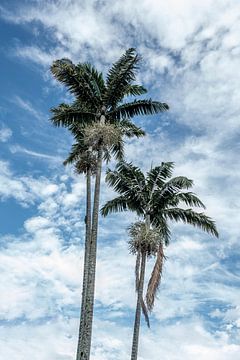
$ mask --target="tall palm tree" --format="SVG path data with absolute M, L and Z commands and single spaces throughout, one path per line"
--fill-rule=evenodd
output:
M 84 275 L 83 276 L 81 312 L 80 320 L 78 348 L 78 353 L 80 352 L 81 346 L 80 346 L 83 342 L 82 336 L 84 336 L 83 331 L 85 320 L 86 297 L 88 274 L 88 265 L 90 249 L 91 223 L 91 179 L 96 173 L 96 146 L 94 146 L 94 139 L 90 138 L 91 142 L 86 143 L 85 138 L 89 138 L 89 134 L 92 135 L 93 127 L 75 123 L 68 127 L 72 134 L 74 135 L 75 141 L 69 154 L 68 158 L 64 161 L 64 165 L 70 164 L 74 164 L 76 173 L 80 174 L 84 173 L 86 176 L 86 211 L 85 222 L 86 226 L 85 235 Z M 104 160 L 109 161 L 112 154 L 118 160 L 122 160 L 123 158 L 122 144 L 124 136 L 128 138 L 143 136 L 145 134 L 143 130 L 139 128 L 132 123 L 126 120 L 123 120 L 116 124 L 112 124 L 107 127 L 108 134 L 104 140 Z M 94 136 L 95 131 L 93 131 Z
M 164 258 L 163 245 L 168 245 L 171 235 L 168 220 L 181 221 L 199 228 L 215 236 L 219 236 L 214 222 L 203 213 L 196 212 L 190 207 L 206 207 L 194 193 L 186 191 L 193 186 L 193 181 L 183 176 L 172 177 L 173 163 L 169 162 L 162 163 L 161 165 L 153 168 L 145 176 L 140 169 L 130 163 L 119 162 L 114 171 L 107 170 L 106 181 L 115 191 L 119 193 L 119 196 L 109 201 L 102 207 L 101 212 L 104 217 L 110 213 L 130 210 L 134 212 L 140 217 L 141 221 L 136 223 L 131 226 L 129 231 L 130 237 L 130 248 L 131 252 L 137 255 L 136 264 L 136 278 L 137 300 L 132 347 L 131 360 L 137 360 L 139 337 L 141 308 L 149 325 L 148 315 L 147 310 L 152 310 L 158 287 L 160 283 Z M 148 256 L 156 255 L 156 260 L 148 285 L 146 297 L 147 307 L 143 300 L 143 294 L 146 260 Z M 191 208 L 186 208 L 178 207 L 181 203 Z
M 105 82 L 102 74 L 97 71 L 94 67 L 87 63 L 74 65 L 69 59 L 63 59 L 55 61 L 51 68 L 52 73 L 57 80 L 64 84 L 75 98 L 74 104 L 69 105 L 61 104 L 57 107 L 52 109 L 52 121 L 54 125 L 59 126 L 70 127 L 76 124 L 92 127 L 88 133 L 87 139 L 94 143 L 94 151 L 96 151 L 96 160 L 95 183 L 93 205 L 90 226 L 89 243 L 86 266 L 86 289 L 83 301 L 85 305 L 83 309 L 80 330 L 77 354 L 77 360 L 88 360 L 90 356 L 94 298 L 97 242 L 99 206 L 100 198 L 100 185 L 102 166 L 104 151 L 110 129 L 109 125 L 127 126 L 134 133 L 136 126 L 129 120 L 135 116 L 140 115 L 156 114 L 168 110 L 168 104 L 150 100 L 143 99 L 127 102 L 123 100 L 130 96 L 139 96 L 146 93 L 146 89 L 142 85 L 133 84 L 139 64 L 140 58 L 134 49 L 130 47 L 110 69 L 108 73 Z M 118 141 L 112 143 L 110 147 L 111 152 L 117 154 L 121 153 L 123 157 L 123 142 L 120 137 Z

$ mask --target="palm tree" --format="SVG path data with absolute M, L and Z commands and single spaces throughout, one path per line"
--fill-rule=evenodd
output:
M 198 227 L 204 231 L 218 237 L 218 233 L 214 223 L 211 219 L 203 213 L 196 212 L 191 208 L 184 208 L 178 207 L 181 203 L 189 207 L 206 207 L 194 193 L 186 191 L 193 186 L 193 181 L 183 176 L 171 177 L 174 164 L 170 162 L 161 163 L 161 165 L 153 168 L 145 176 L 140 169 L 130 163 L 119 162 L 114 171 L 107 170 L 106 181 L 115 191 L 119 193 L 119 196 L 109 201 L 102 207 L 101 212 L 104 217 L 111 213 L 130 210 L 134 212 L 140 217 L 141 221 L 136 223 L 131 226 L 129 231 L 130 237 L 130 248 L 131 252 L 137 255 L 136 262 L 136 278 L 137 300 L 133 337 L 131 360 L 136 360 L 138 351 L 141 310 L 141 308 L 149 325 L 148 315 L 147 310 L 152 311 L 157 291 L 160 284 L 162 269 L 164 258 L 163 245 L 168 245 L 171 235 L 168 222 L 170 220 L 183 222 Z M 146 306 L 143 300 L 143 294 L 146 259 L 152 255 L 157 257 L 148 285 L 146 297 Z
M 78 356 L 81 348 L 80 346 L 83 342 L 82 336 L 84 336 L 83 331 L 85 320 L 86 297 L 88 273 L 88 265 L 90 249 L 91 223 L 91 179 L 96 173 L 96 155 L 97 157 L 95 142 L 95 128 L 75 123 L 68 127 L 71 132 L 74 136 L 76 142 L 73 145 L 68 157 L 63 164 L 65 165 L 74 164 L 76 173 L 80 174 L 84 173 L 86 176 L 86 211 L 85 222 L 86 226 L 85 235 L 85 244 L 84 267 L 81 310 L 78 347 L 77 357 Z M 108 134 L 106 134 L 103 144 L 104 154 L 103 158 L 108 162 L 112 153 L 117 160 L 123 159 L 122 144 L 122 137 L 124 136 L 128 138 L 144 136 L 144 131 L 128 121 L 123 120 L 116 124 L 112 124 L 107 127 Z M 97 136 L 99 136 L 99 132 L 98 130 Z M 89 143 L 89 137 L 91 141 Z
M 113 142 L 111 135 L 110 144 L 108 141 L 108 136 L 111 131 L 111 126 L 123 127 L 127 128 L 126 133 L 130 132 L 135 136 L 142 136 L 143 132 L 138 128 L 129 120 L 135 116 L 140 115 L 156 114 L 168 110 L 168 104 L 150 100 L 143 99 L 127 102 L 123 102 L 126 97 L 146 94 L 146 89 L 142 86 L 133 83 L 135 79 L 140 59 L 134 48 L 131 48 L 126 51 L 114 65 L 110 68 L 105 81 L 102 74 L 89 64 L 80 64 L 74 65 L 69 59 L 63 59 L 55 61 L 51 68 L 52 73 L 57 80 L 64 84 L 75 98 L 74 104 L 69 105 L 61 104 L 57 107 L 52 109 L 52 121 L 54 125 L 68 127 L 79 125 L 85 126 L 87 130 L 87 137 L 85 130 L 83 142 L 89 142 L 88 146 L 92 147 L 96 154 L 96 160 L 95 183 L 93 205 L 91 216 L 91 222 L 87 212 L 87 223 L 90 224 L 88 253 L 85 257 L 87 260 L 85 264 L 87 268 L 83 273 L 87 275 L 83 283 L 85 284 L 84 307 L 82 307 L 79 338 L 77 356 L 77 360 L 88 360 L 90 356 L 95 282 L 96 259 L 98 224 L 99 205 L 100 199 L 100 185 L 103 156 L 109 153 L 105 151 L 106 143 L 111 153 L 123 156 L 123 151 L 124 143 L 121 135 Z

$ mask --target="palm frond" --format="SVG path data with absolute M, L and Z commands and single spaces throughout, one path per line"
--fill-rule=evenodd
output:
M 148 328 L 150 328 L 150 323 L 149 319 L 148 312 L 147 308 L 144 302 L 143 298 L 141 298 L 141 306 L 144 317 L 147 324 Z
M 85 69 L 86 73 L 89 76 L 86 76 L 86 81 L 88 81 L 92 88 L 92 90 L 96 97 L 101 100 L 103 95 L 106 90 L 106 88 L 102 73 L 97 71 L 96 68 L 89 63 L 86 63 L 81 66 Z
M 52 108 L 51 109 L 52 114 L 53 114 L 50 120 L 51 120 L 53 124 L 57 127 L 61 126 L 66 127 L 70 126 L 75 123 L 82 124 L 82 125 L 86 124 L 90 124 L 95 121 L 96 114 L 91 112 L 86 111 L 82 111 L 74 108 L 69 105 L 64 104 L 60 104 L 58 107 Z
M 181 202 L 185 203 L 188 206 L 201 207 L 205 209 L 206 208 L 202 201 L 193 193 L 191 192 L 182 192 L 173 195 L 172 199 L 169 200 L 169 205 L 174 206 L 176 206 Z
M 114 156 L 117 161 L 123 161 L 124 157 L 124 142 L 122 138 L 117 141 L 119 142 L 117 142 L 111 146 L 110 151 L 113 156 Z
M 145 179 L 144 175 L 139 168 L 130 163 L 124 161 L 120 161 L 116 166 L 115 171 L 107 171 L 106 179 L 107 183 L 115 189 L 118 193 L 123 194 L 126 198 L 131 200 L 131 203 L 136 203 L 142 208 L 146 206 L 145 193 L 146 193 L 145 184 Z
M 130 48 L 123 54 L 117 62 L 113 64 L 107 75 L 107 79 L 106 82 L 107 86 L 107 90 L 105 96 L 105 103 L 107 107 L 114 108 L 120 100 L 121 101 L 126 94 L 129 90 L 129 86 L 135 79 L 135 75 L 140 59 L 134 48 Z
M 165 257 L 162 244 L 160 244 L 157 254 L 157 256 L 155 264 L 149 281 L 148 284 L 146 296 L 147 310 L 152 311 L 157 292 L 160 285 L 162 274 L 163 265 Z
M 100 211 L 102 216 L 106 217 L 107 215 L 112 213 L 125 211 L 128 210 L 128 205 L 126 200 L 124 196 L 121 196 L 117 197 L 112 200 L 107 201 Z
M 147 100 L 136 100 L 132 102 L 123 104 L 119 106 L 115 109 L 109 112 L 109 115 L 115 119 L 115 120 L 119 120 L 129 118 L 140 115 L 153 115 L 162 112 L 166 111 L 170 108 L 169 107 L 166 103 L 162 103 L 157 101 L 153 101 L 151 99 Z
M 66 59 L 55 60 L 51 67 L 51 71 L 53 75 L 57 80 L 66 85 L 69 91 L 74 95 L 75 95 L 79 102 L 89 105 L 90 103 L 92 108 L 96 110 L 97 106 L 101 103 L 101 98 L 96 90 L 98 87 L 94 77 L 93 76 L 93 72 L 89 65 L 90 64 L 82 64 L 74 65 L 70 60 Z
M 138 127 L 133 123 L 127 119 L 124 119 L 119 122 L 120 129 L 121 127 L 123 134 L 123 135 L 127 137 L 127 138 L 131 138 L 135 137 L 139 138 L 146 135 L 144 134 L 146 134 L 144 130 L 139 127 Z
M 139 168 L 135 166 L 130 163 L 126 163 L 125 161 L 122 161 L 117 164 L 115 170 L 113 170 L 115 171 L 107 170 L 106 175 L 106 181 L 110 186 L 114 188 L 114 190 L 122 194 L 132 190 L 133 191 L 142 191 L 145 185 L 145 180 L 144 175 Z
M 166 209 L 162 211 L 164 219 L 168 219 L 176 221 L 176 222 L 181 221 L 199 228 L 204 231 L 213 235 L 217 237 L 219 236 L 215 223 L 211 218 L 207 216 L 203 213 L 198 213 L 194 211 L 191 209 L 171 208 L 170 209 Z
M 72 145 L 71 150 L 67 158 L 64 160 L 63 165 L 65 165 L 72 164 L 78 160 L 79 160 L 80 155 L 83 151 L 83 148 L 81 144 L 80 143 L 76 143 Z
M 169 198 L 173 196 L 173 194 L 178 193 L 180 190 L 187 189 L 193 186 L 193 181 L 183 176 L 179 176 L 173 178 L 166 182 L 162 185 L 161 183 L 156 185 L 159 185 L 154 194 L 154 196 L 158 203 L 159 199 L 162 203 L 164 205 Z M 159 203 L 158 206 L 160 205 Z
M 161 242 L 168 246 L 170 241 L 171 236 L 171 232 L 169 228 L 168 224 L 165 218 L 163 218 L 161 209 L 159 210 L 153 211 L 156 209 L 152 209 L 152 211 L 150 214 L 150 221 L 152 225 L 158 229 L 160 240 L 161 238 Z
M 160 166 L 157 166 L 153 168 L 148 172 L 146 177 L 148 189 L 149 189 L 149 201 L 151 201 L 154 192 L 156 188 L 161 188 L 164 184 L 166 179 L 170 177 L 171 177 L 174 164 L 173 162 L 162 162 Z
M 128 85 L 125 89 L 124 95 L 127 96 L 140 96 L 146 93 L 147 93 L 147 89 L 144 87 L 140 85 L 135 84 L 132 84 Z

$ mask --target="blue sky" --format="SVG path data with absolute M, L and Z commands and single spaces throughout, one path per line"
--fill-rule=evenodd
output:
M 137 80 L 149 88 L 149 97 L 170 103 L 171 111 L 161 116 L 135 119 L 149 134 L 143 139 L 126 143 L 126 158 L 146 169 L 163 161 L 174 161 L 176 166 L 174 175 L 185 175 L 194 179 L 194 190 L 207 206 L 207 213 L 215 219 L 220 233 L 220 238 L 216 240 L 188 226 L 172 224 L 172 242 L 166 250 L 167 259 L 158 299 L 151 317 L 151 330 L 142 324 L 139 360 L 177 360 L 186 359 L 236 360 L 239 355 L 240 316 L 239 239 L 239 137 L 240 95 L 239 54 L 240 10 L 238 1 L 202 0 L 167 1 L 156 0 L 97 1 L 60 0 L 56 1 L 2 1 L 0 6 L 1 68 L 0 110 L 0 210 L 1 216 L 0 239 L 1 296 L 0 303 L 0 359 L 68 360 L 73 358 L 76 346 L 81 286 L 83 251 L 85 186 L 83 178 L 76 176 L 71 168 L 64 168 L 62 164 L 72 144 L 71 136 L 63 129 L 54 129 L 49 120 L 49 109 L 59 103 L 71 101 L 71 96 L 50 76 L 49 67 L 54 59 L 69 57 L 75 62 L 90 61 L 104 73 L 126 48 L 134 46 L 143 58 Z M 136 218 L 128 213 L 101 220 L 98 253 L 96 299 L 92 359 L 121 360 L 129 357 L 135 300 L 134 287 L 134 258 L 128 254 L 126 226 Z M 102 202 L 113 196 L 102 181 Z M 147 276 L 153 263 L 149 262 Z

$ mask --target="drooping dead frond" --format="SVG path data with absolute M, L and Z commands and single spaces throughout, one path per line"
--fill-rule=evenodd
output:
M 113 146 L 115 144 L 121 141 L 122 133 L 120 128 L 114 125 L 110 124 L 106 124 L 96 123 L 95 125 L 89 126 L 86 127 L 84 133 L 85 133 L 84 140 L 86 145 L 88 146 L 92 146 L 93 149 L 97 149 L 99 145 L 100 144 L 104 146 L 109 148 Z
M 140 265 L 141 255 L 140 250 L 137 254 L 136 260 L 135 271 L 135 282 L 136 292 L 138 291 L 139 285 L 139 275 Z
M 143 299 L 142 297 L 141 301 L 141 305 L 143 314 L 145 318 L 145 320 L 147 324 L 147 325 L 150 329 L 150 323 L 148 313 L 148 311 Z
M 161 281 L 163 265 L 165 257 L 162 242 L 159 246 L 157 254 L 157 258 L 152 272 L 151 277 L 149 281 L 146 295 L 146 299 L 147 307 L 150 312 L 153 308 L 156 295 L 158 289 Z

